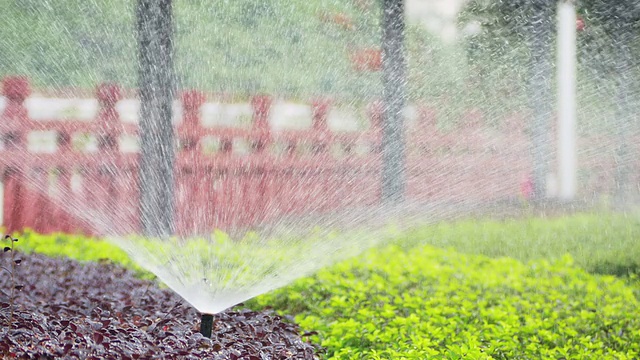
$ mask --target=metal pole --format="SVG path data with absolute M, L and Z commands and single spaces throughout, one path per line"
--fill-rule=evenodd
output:
M 174 193 L 174 160 L 175 156 L 172 117 L 172 105 L 175 89 L 174 78 L 172 37 L 173 33 L 172 6 L 171 0 L 138 0 L 136 11 L 139 54 L 139 95 L 141 104 L 140 113 L 140 126 L 141 148 L 139 183 L 140 189 L 141 223 L 144 234 L 148 236 L 167 236 L 173 233 Z
M 566 201 L 573 200 L 576 195 L 577 181 L 576 109 L 576 14 L 574 0 L 568 0 L 559 2 L 558 9 L 558 40 L 557 44 L 558 64 L 557 70 L 558 88 L 558 164 L 559 198 Z
M 402 112 L 405 106 L 406 66 L 404 54 L 404 37 L 405 25 L 403 0 L 383 0 L 383 31 L 382 38 L 384 115 L 382 126 L 382 202 L 395 204 L 404 200 L 406 184 L 405 143 L 405 134 L 404 121 Z
M 528 27 L 526 32 L 529 48 L 531 53 L 529 69 L 529 84 L 530 104 L 532 112 L 531 134 L 533 165 L 533 182 L 534 186 L 533 197 L 534 201 L 541 201 L 546 198 L 547 186 L 547 178 L 549 174 L 551 154 L 551 142 L 550 129 L 553 101 L 551 81 L 553 74 L 551 63 L 552 50 L 553 8 L 556 0 L 532 0 L 528 6 L 530 11 L 528 15 Z

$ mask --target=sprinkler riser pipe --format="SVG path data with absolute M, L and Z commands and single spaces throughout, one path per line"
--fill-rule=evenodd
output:
M 213 315 L 209 314 L 202 314 L 201 317 L 201 323 L 200 332 L 203 336 L 207 338 L 211 338 L 212 334 L 213 322 Z

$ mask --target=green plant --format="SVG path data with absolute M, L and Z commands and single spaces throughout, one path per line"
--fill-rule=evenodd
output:
M 421 243 L 443 248 L 452 248 L 460 252 L 485 255 L 493 258 L 510 257 L 526 262 L 532 260 L 546 259 L 551 260 L 570 254 L 577 264 L 592 273 L 627 277 L 632 274 L 640 274 L 640 244 L 637 240 L 640 236 L 640 218 L 637 213 L 592 212 L 547 218 L 541 217 L 531 217 L 516 219 L 495 220 L 491 219 L 468 219 L 451 222 L 443 222 L 433 225 L 417 227 L 403 234 L 401 246 L 410 247 Z
M 3 295 L 7 296 L 9 301 L 8 305 L 10 313 L 8 319 L 8 328 L 11 329 L 13 323 L 14 311 L 14 297 L 16 289 L 19 291 L 25 286 L 16 284 L 15 275 L 16 267 L 20 265 L 22 261 L 21 259 L 16 259 L 16 255 L 14 245 L 19 240 L 9 235 L 7 235 L 3 238 L 10 241 L 10 246 L 4 246 L 3 253 L 11 252 L 10 263 L 9 267 L 3 265 L 0 268 L 6 272 L 10 278 L 10 291 L 9 295 L 3 292 Z
M 524 263 L 508 258 L 493 259 L 479 255 L 469 255 L 422 245 L 410 247 L 394 244 L 368 252 L 365 256 L 342 263 L 320 272 L 312 278 L 303 279 L 286 288 L 260 297 L 249 303 L 255 307 L 271 306 L 287 314 L 297 314 L 295 319 L 303 329 L 318 330 L 310 339 L 327 348 L 327 359 L 370 359 L 409 358 L 432 359 L 620 358 L 635 358 L 640 352 L 640 320 L 636 317 L 640 305 L 631 288 L 612 276 L 593 276 L 578 267 L 569 255 L 553 261 L 542 259 Z
M 250 301 L 248 305 L 256 308 L 271 307 L 285 314 L 293 315 L 304 330 L 318 330 L 308 336 L 328 349 L 327 358 L 470 358 L 522 359 L 529 358 L 635 358 L 640 350 L 640 329 L 637 275 L 640 258 L 640 222 L 636 214 L 592 213 L 557 217 L 498 220 L 473 219 L 422 226 L 395 235 L 396 241 L 389 246 L 373 250 L 362 256 L 320 271 L 316 276 L 299 280 L 290 286 Z M 28 232 L 21 239 L 22 247 L 87 260 L 110 258 L 133 267 L 127 255 L 109 242 L 64 234 L 41 235 Z M 209 245 L 203 240 L 191 242 L 184 247 L 184 251 L 199 252 Z M 217 233 L 220 256 L 231 249 L 228 237 Z M 277 247 L 259 249 L 278 262 Z M 248 241 L 235 249 L 247 254 L 256 244 Z
M 274 0 L 267 2 L 238 0 L 218 2 L 214 10 L 208 1 L 181 1 L 174 5 L 175 25 L 175 67 L 180 87 L 225 93 L 243 97 L 260 92 L 266 92 L 304 100 L 319 94 L 332 95 L 350 102 L 363 98 L 368 101 L 381 91 L 380 73 L 362 73 L 354 71 L 349 59 L 350 47 L 379 45 L 379 6 L 363 11 L 349 1 L 332 0 L 319 2 L 299 0 Z M 43 6 L 38 1 L 9 2 L 3 8 L 2 18 L 4 26 L 0 29 L 0 77 L 11 74 L 23 74 L 29 76 L 36 87 L 56 88 L 69 86 L 92 90 L 98 81 L 113 81 L 128 87 L 136 85 L 135 3 L 127 0 L 113 0 L 106 2 L 89 2 L 77 0 L 60 0 L 59 6 Z M 428 66 L 433 70 L 418 79 L 421 88 L 445 87 L 442 74 L 448 67 L 447 55 L 440 40 L 420 27 L 408 25 L 408 41 L 412 44 L 409 66 L 413 74 L 424 73 L 422 66 Z M 334 23 L 323 21 L 323 14 L 342 13 L 358 25 L 352 30 L 344 29 Z M 428 53 L 418 45 L 419 41 L 427 43 L 431 49 Z
M 83 235 L 58 233 L 46 234 L 39 234 L 27 229 L 20 234 L 22 243 L 21 250 L 27 253 L 34 252 L 56 257 L 62 256 L 81 261 L 92 261 L 96 262 L 107 261 L 111 261 L 117 263 L 134 270 L 143 278 L 153 278 L 153 275 L 146 272 L 138 265 L 133 261 L 129 257 L 124 251 L 113 244 L 100 238 L 88 237 Z

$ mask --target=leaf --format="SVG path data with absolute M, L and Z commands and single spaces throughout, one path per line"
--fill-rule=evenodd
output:
M 101 344 L 102 344 L 103 340 L 104 340 L 104 336 L 100 333 L 98 332 L 94 332 L 93 334 L 93 338 L 96 343 Z

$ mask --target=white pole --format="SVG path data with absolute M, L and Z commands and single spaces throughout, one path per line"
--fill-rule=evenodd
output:
M 576 194 L 577 182 L 576 111 L 576 14 L 573 0 L 564 0 L 559 2 L 558 9 L 558 65 L 557 69 L 558 89 L 558 160 L 559 196 L 561 200 L 573 200 Z

